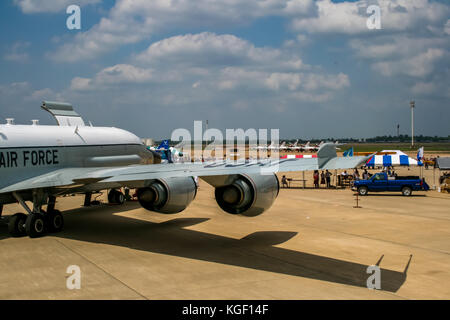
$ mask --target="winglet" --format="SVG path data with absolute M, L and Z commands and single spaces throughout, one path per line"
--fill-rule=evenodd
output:
M 346 169 L 355 168 L 361 165 L 366 162 L 369 157 L 364 156 L 342 157 L 337 157 L 336 148 L 335 143 L 324 143 L 319 149 L 317 154 L 318 162 L 318 169 Z
M 369 166 L 369 162 L 371 162 L 373 157 L 375 157 L 375 155 L 379 152 L 375 152 L 367 156 L 365 157 L 367 157 L 364 164 L 367 166 Z M 376 162 L 373 162 L 373 167 L 375 163 Z
M 319 149 L 317 153 L 318 162 L 319 168 L 321 168 L 330 160 L 337 157 L 336 148 L 334 144 L 332 143 L 324 143 Z

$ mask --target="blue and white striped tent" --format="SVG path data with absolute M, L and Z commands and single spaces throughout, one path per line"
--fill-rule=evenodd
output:
M 380 153 L 390 153 L 394 152 L 397 154 L 387 155 L 374 155 L 367 161 L 366 166 L 373 167 L 377 166 L 381 167 L 402 166 L 421 166 L 424 164 L 410 157 L 404 153 L 398 150 L 384 150 Z

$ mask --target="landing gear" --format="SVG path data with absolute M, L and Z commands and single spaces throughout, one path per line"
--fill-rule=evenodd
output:
M 43 214 L 39 213 L 33 213 L 28 215 L 27 220 L 26 218 L 25 229 L 27 234 L 30 238 L 34 238 L 42 236 L 45 233 L 46 229 L 46 220 Z
M 115 189 L 111 189 L 109 193 L 108 194 L 108 202 L 111 204 L 117 204 L 121 205 L 124 204 L 125 200 L 125 197 L 123 193 Z
M 17 213 L 10 217 L 8 224 L 8 230 L 11 236 L 16 237 L 26 236 L 26 231 L 25 224 L 26 226 L 27 215 L 26 215 L 22 213 Z
M 0 225 L 3 224 L 5 224 L 6 219 L 4 218 L 6 217 L 2 217 L 3 208 L 3 204 L 0 204 Z
M 85 207 L 89 207 L 91 204 L 92 194 L 93 193 L 89 192 L 85 194 L 84 204 L 83 206 Z
M 25 202 L 20 194 L 13 192 L 13 195 L 16 199 L 28 213 L 28 216 L 22 213 L 18 213 L 12 216 L 9 221 L 8 228 L 11 235 L 15 237 L 27 235 L 31 238 L 34 238 L 42 236 L 47 232 L 59 232 L 63 229 L 64 223 L 63 217 L 60 211 L 54 209 L 55 207 L 55 197 L 46 195 L 42 190 L 33 190 L 33 209 L 31 210 Z M 47 212 L 43 211 L 42 207 L 47 201 Z
M 60 211 L 58 210 L 54 210 L 46 214 L 46 218 L 47 228 L 49 232 L 58 232 L 62 231 L 64 224 L 64 220 L 62 215 Z

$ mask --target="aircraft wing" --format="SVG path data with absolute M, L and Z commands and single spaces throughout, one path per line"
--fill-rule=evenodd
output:
M 4 188 L 0 189 L 0 193 L 40 188 L 71 187 L 83 186 L 100 182 L 105 188 L 112 188 L 120 185 L 133 187 L 144 181 L 162 178 L 197 176 L 201 177 L 244 174 L 269 174 L 278 172 L 345 169 L 355 168 L 366 161 L 368 157 L 337 157 L 334 145 L 326 144 L 319 150 L 317 158 L 300 158 L 242 162 L 228 161 L 197 163 L 185 163 L 138 165 L 121 167 L 66 168 L 60 169 L 16 183 Z

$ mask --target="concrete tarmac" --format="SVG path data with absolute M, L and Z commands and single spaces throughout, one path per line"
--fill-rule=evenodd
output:
M 348 189 L 311 189 L 311 172 L 307 172 L 307 188 L 280 189 L 280 195 L 270 209 L 258 217 L 232 216 L 221 211 L 215 203 L 213 188 L 201 180 L 197 199 L 182 213 L 175 215 L 163 215 L 146 211 L 136 202 L 129 202 L 122 206 L 104 204 L 87 208 L 81 207 L 83 200 L 80 196 L 59 198 L 56 207 L 64 211 L 65 231 L 36 239 L 9 237 L 6 226 L 0 226 L 0 299 L 450 299 L 450 195 L 436 192 L 416 192 L 409 198 L 396 193 L 374 194 L 361 198 L 360 208 L 355 208 L 354 193 Z M 376 264 L 381 268 L 381 290 L 367 289 L 367 267 Z M 72 265 L 79 266 L 81 271 L 81 288 L 69 290 L 65 284 L 70 274 L 66 270 Z M 4 216 L 24 211 L 16 204 L 5 206 Z M 287 173 L 289 177 L 299 178 L 303 173 Z M 428 170 L 426 174 L 428 178 L 432 171 Z M 104 194 L 100 199 L 106 202 Z

